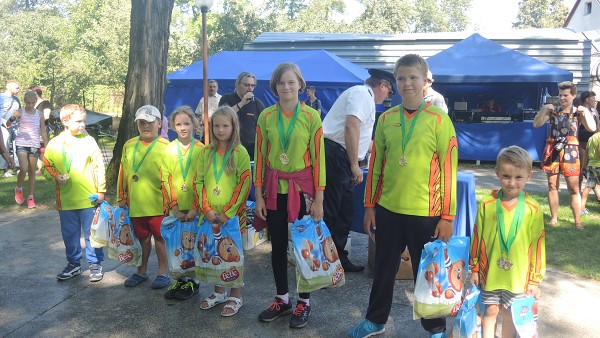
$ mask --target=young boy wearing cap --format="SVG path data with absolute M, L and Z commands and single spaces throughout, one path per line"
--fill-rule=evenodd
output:
M 106 190 L 104 163 L 102 153 L 94 138 L 85 133 L 86 119 L 86 112 L 83 107 L 73 104 L 67 104 L 60 111 L 60 119 L 65 128 L 63 132 L 48 143 L 43 159 L 44 167 L 56 182 L 56 206 L 60 217 L 61 231 L 68 263 L 62 272 L 57 275 L 57 279 L 66 280 L 81 274 L 80 261 L 82 257 L 82 249 L 80 241 L 82 229 L 85 242 L 85 255 L 89 265 L 91 283 L 104 279 L 101 263 L 105 255 L 102 248 L 92 248 L 90 244 L 90 232 L 95 210 L 94 203 L 90 202 L 89 195 L 94 194 L 98 195 L 96 203 L 101 203 L 104 199 L 104 194 Z
M 371 144 L 373 126 L 376 118 L 376 104 L 381 104 L 393 90 L 394 77 L 391 73 L 376 69 L 369 69 L 370 76 L 363 85 L 354 86 L 343 92 L 333 105 L 323 122 L 323 132 L 325 143 L 327 186 L 324 193 L 324 219 L 332 235 L 342 266 L 346 272 L 362 272 L 365 267 L 352 264 L 345 249 L 352 221 L 354 200 L 354 186 L 362 182 L 363 178 L 363 172 L 359 165 L 359 161 L 365 159 Z
M 117 190 L 117 198 L 119 206 L 123 208 L 128 206 L 135 234 L 139 238 L 142 249 L 142 262 L 135 273 L 124 282 L 125 286 L 134 287 L 148 279 L 147 272 L 148 259 L 152 249 L 152 236 L 154 239 L 158 263 L 158 274 L 151 287 L 155 289 L 165 288 L 169 283 L 167 268 L 167 259 L 165 242 L 161 235 L 160 227 L 166 209 L 163 200 L 161 174 L 162 159 L 169 141 L 159 136 L 159 129 L 161 125 L 161 114 L 155 106 L 145 105 L 138 109 L 135 115 L 135 119 L 140 135 L 129 140 L 124 145 L 119 172 Z
M 402 104 L 391 108 L 382 114 L 378 121 L 372 149 L 365 191 L 365 210 L 364 223 L 365 231 L 376 243 L 374 266 L 374 276 L 366 318 L 348 333 L 349 337 L 366 337 L 383 333 L 391 309 L 396 272 L 400 262 L 402 250 L 407 247 L 412 258 L 413 275 L 417 276 L 419 258 L 424 245 L 432 240 L 439 239 L 448 242 L 453 232 L 453 222 L 456 211 L 456 180 L 458 160 L 458 147 L 454 128 L 451 120 L 441 109 L 424 100 L 423 94 L 428 68 L 426 61 L 417 54 L 406 54 L 395 63 L 394 74 L 398 91 L 402 98 Z M 446 325 L 445 318 L 421 319 L 421 325 L 434 338 L 446 337 Z

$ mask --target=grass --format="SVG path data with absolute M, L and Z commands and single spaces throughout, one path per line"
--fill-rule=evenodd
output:
M 591 195 L 587 204 L 590 214 L 580 216 L 585 229 L 582 231 L 575 228 L 571 211 L 569 205 L 569 196 L 563 192 L 560 196 L 558 226 L 553 228 L 546 225 L 546 248 L 548 265 L 580 276 L 600 280 L 600 251 L 595 250 L 597 243 L 600 243 L 600 203 L 595 202 L 595 197 Z M 14 201 L 14 188 L 16 184 L 16 176 L 12 178 L 0 178 L 0 212 L 12 212 L 16 211 L 35 212 L 24 206 L 17 206 Z M 44 179 L 43 176 L 36 176 L 36 197 L 37 210 L 49 210 L 55 208 L 55 183 Z M 546 193 L 531 192 L 530 194 L 542 207 L 547 223 L 550 214 Z M 477 201 L 492 192 L 488 189 L 477 189 L 476 193 Z M 104 137 L 104 147 L 112 149 L 115 141 Z M 460 163 L 461 169 L 476 167 L 474 165 Z M 115 196 L 108 195 L 106 199 L 115 204 Z

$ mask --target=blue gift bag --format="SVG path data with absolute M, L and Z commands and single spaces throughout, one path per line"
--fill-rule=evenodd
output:
M 531 338 L 538 337 L 537 322 L 538 310 L 538 306 L 533 296 L 527 296 L 522 298 L 517 299 L 512 303 L 511 308 L 513 322 L 519 337 L 524 337 Z
M 477 287 L 473 285 L 470 291 L 468 291 L 456 317 L 450 336 L 450 338 L 480 338 L 482 335 L 482 318 L 485 310 L 485 306 L 481 301 L 481 292 Z
M 142 251 L 139 241 L 135 235 L 133 226 L 129 214 L 129 209 L 117 207 L 114 212 L 115 222 L 111 225 L 110 232 L 110 240 L 108 244 L 108 254 L 109 258 L 115 259 L 124 264 L 137 267 L 141 265 L 141 255 Z
M 110 228 L 114 226 L 115 221 L 114 214 L 114 209 L 108 202 L 104 201 L 99 205 L 97 206 L 91 226 L 90 239 L 91 246 L 95 248 L 101 248 L 107 246 L 110 240 Z
M 295 261 L 297 281 L 297 290 L 299 293 L 306 292 L 310 292 L 324 287 L 341 286 L 345 284 L 345 274 L 340 262 L 339 257 L 330 233 L 324 222 L 316 222 L 309 216 L 294 222 L 291 228 L 291 236 Z
M 173 216 L 164 217 L 161 227 L 161 235 L 165 241 L 166 247 L 169 271 L 173 277 L 179 279 L 184 277 L 195 278 L 195 269 L 196 265 L 195 258 L 195 253 L 197 245 L 197 240 L 199 228 L 198 225 L 198 218 L 192 221 L 183 222 Z
M 424 245 L 421 256 L 415 286 L 415 299 L 413 308 L 414 319 L 425 318 L 438 318 L 456 314 L 460 308 L 463 286 L 467 278 L 468 266 L 468 259 L 469 237 L 454 236 L 446 243 L 438 239 Z
M 238 216 L 229 219 L 222 227 L 217 224 L 212 224 L 205 219 L 199 226 L 197 241 L 197 246 L 198 250 L 195 252 L 196 270 L 196 278 L 203 283 L 231 288 L 240 287 L 244 285 L 243 280 L 244 266 L 243 268 L 244 258 L 243 247 Z

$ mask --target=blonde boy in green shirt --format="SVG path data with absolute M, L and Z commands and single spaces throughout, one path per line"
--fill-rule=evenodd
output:
M 65 128 L 63 132 L 48 143 L 43 160 L 45 168 L 56 181 L 56 203 L 60 218 L 63 241 L 65 245 L 68 264 L 62 272 L 57 275 L 58 280 L 65 280 L 81 274 L 80 260 L 82 256 L 82 249 L 80 243 L 81 232 L 83 228 L 86 250 L 86 257 L 90 267 L 90 282 L 96 282 L 104 278 L 101 263 L 104 258 L 103 248 L 92 248 L 90 242 L 90 232 L 95 209 L 94 203 L 90 202 L 89 196 L 93 193 L 97 195 L 96 203 L 101 203 L 104 199 L 104 194 L 106 190 L 104 165 L 102 153 L 93 137 L 85 133 L 86 110 L 82 107 L 74 104 L 68 104 L 61 109 L 60 118 Z

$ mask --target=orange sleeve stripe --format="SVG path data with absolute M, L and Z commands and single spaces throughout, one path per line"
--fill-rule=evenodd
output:
M 54 169 L 50 164 L 50 163 L 47 158 L 43 156 L 43 158 L 44 168 L 50 173 L 52 177 L 55 177 L 60 174 L 56 171 Z
M 369 170 L 367 175 L 367 179 L 365 183 L 365 197 L 364 202 L 365 206 L 373 206 L 372 189 L 372 183 L 373 175 L 372 170 L 374 165 L 374 161 L 377 155 L 378 155 L 376 149 L 375 142 L 373 142 L 371 152 L 371 156 L 369 162 L 369 167 L 368 165 Z
M 454 148 L 458 148 L 456 137 L 452 137 L 449 143 L 444 165 L 444 190 L 443 194 L 444 200 L 442 211 L 442 215 L 450 215 L 452 190 L 453 188 L 452 181 L 453 172 L 452 163 L 452 152 Z
M 429 215 L 434 216 L 439 215 L 439 210 L 441 210 L 441 191 L 437 188 L 440 184 L 441 175 L 440 168 L 439 158 L 438 153 L 433 153 L 433 155 L 430 163 L 429 176 L 429 184 L 428 188 L 429 192 Z
M 118 181 L 119 183 L 119 196 L 120 200 L 122 200 L 127 199 L 125 195 L 124 175 L 124 171 L 122 162 L 121 161 L 120 165 Z
M 242 190 L 246 182 L 249 178 L 250 174 L 250 170 L 245 170 L 240 177 L 240 180 L 237 185 L 235 189 L 232 197 L 230 201 L 224 208 L 223 212 L 227 212 L 232 206 L 239 202 L 240 197 L 244 199 L 243 200 L 244 204 L 248 197 L 249 193 L 249 189 L 246 190 L 248 190 L 245 195 L 246 196 L 240 196 Z
M 255 155 L 255 161 L 254 165 L 255 175 L 255 186 L 263 186 L 263 177 L 264 159 L 261 150 L 263 142 L 264 142 L 260 127 L 258 124 L 256 127 L 256 147 L 257 151 Z
M 193 184 L 192 186 L 194 197 L 192 204 L 192 208 L 197 211 L 201 210 L 200 209 L 199 202 L 199 198 L 196 184 Z M 197 176 L 198 175 L 194 175 L 193 183 L 194 182 L 196 182 Z
M 322 185 L 320 181 L 321 163 L 321 147 L 323 130 L 321 126 L 317 131 L 314 138 L 315 150 L 315 160 L 313 165 L 314 187 L 321 187 Z
M 208 213 L 211 209 L 210 205 L 207 200 L 206 188 L 204 186 L 202 189 L 202 209 L 204 214 Z
M 377 203 L 380 199 L 383 191 L 384 173 L 384 170 L 386 166 L 387 162 L 387 158 L 384 158 L 383 161 L 381 169 L 381 174 L 380 174 L 374 197 L 373 204 Z

